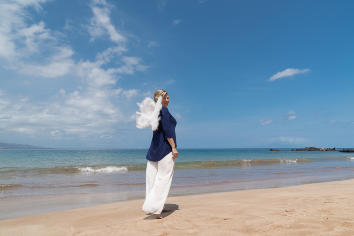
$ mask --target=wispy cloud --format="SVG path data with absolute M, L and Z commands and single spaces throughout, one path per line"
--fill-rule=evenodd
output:
M 267 125 L 271 124 L 272 122 L 272 120 L 260 120 L 260 124 L 264 126 Z
M 131 90 L 127 90 L 123 91 L 123 95 L 127 98 L 129 99 L 137 95 L 138 94 L 138 90 L 134 89 L 129 89 Z
M 156 0 L 157 8 L 161 11 L 163 11 L 167 5 L 168 1 L 169 0 Z
M 0 99 L 6 102 L 0 106 L 0 113 L 7 115 L 1 119 L 0 129 L 4 132 L 11 132 L 24 133 L 30 135 L 44 135 L 59 136 L 59 134 L 63 134 L 85 136 L 89 136 L 96 133 L 101 133 L 110 132 L 109 127 L 119 119 L 121 114 L 105 99 L 104 94 L 96 94 L 95 92 L 82 94 L 75 90 L 72 94 L 62 94 L 61 99 L 54 102 L 34 103 L 29 99 L 21 99 L 2 93 Z
M 172 21 L 173 25 L 177 25 L 181 23 L 183 21 L 180 19 L 175 19 Z
M 91 8 L 94 15 L 90 22 L 89 28 L 89 32 L 93 40 L 97 38 L 105 35 L 109 35 L 111 41 L 115 42 L 116 43 L 121 43 L 127 40 L 126 39 L 121 33 L 118 32 L 118 31 L 112 23 L 110 17 L 110 10 L 112 6 L 107 4 L 108 3 L 104 0 L 94 0 L 91 4 Z
M 269 81 L 273 81 L 284 78 L 293 76 L 298 74 L 302 74 L 310 72 L 310 70 L 308 69 L 299 69 L 289 68 L 275 74 L 269 78 Z
M 0 69 L 10 70 L 17 73 L 33 77 L 58 78 L 69 75 L 79 86 L 66 90 L 59 87 L 57 93 L 41 102 L 36 101 L 28 97 L 22 97 L 0 91 L 0 129 L 2 133 L 23 133 L 29 135 L 47 135 L 57 139 L 67 135 L 72 136 L 87 137 L 91 135 L 110 135 L 114 133 L 117 124 L 128 122 L 132 119 L 118 106 L 139 94 L 139 90 L 133 88 L 125 89 L 117 87 L 116 83 L 125 74 L 131 75 L 138 71 L 145 71 L 149 67 L 141 63 L 142 59 L 138 57 L 125 55 L 127 49 L 124 44 L 128 40 L 115 27 L 110 18 L 110 6 L 103 0 L 93 0 L 90 5 L 93 15 L 90 21 L 89 32 L 92 40 L 107 34 L 114 45 L 97 54 L 95 61 L 87 60 L 76 53 L 69 44 L 65 44 L 60 38 L 61 32 L 56 32 L 47 28 L 43 21 L 28 24 L 28 10 L 33 9 L 40 11 L 44 0 L 33 0 L 29 1 L 1 1 L 0 6 L 0 61 L 3 62 Z M 109 63 L 114 59 L 116 63 Z
M 288 114 L 288 120 L 295 120 L 297 118 L 296 113 L 295 111 L 289 111 Z
M 72 58 L 72 56 L 74 53 L 70 47 L 66 46 L 60 46 L 56 48 L 56 53 L 48 57 L 46 62 L 43 63 L 42 61 L 34 63 L 21 62 L 19 61 L 17 65 L 19 72 L 23 74 L 30 75 L 39 76 L 49 78 L 54 78 L 66 75 L 70 73 L 73 69 L 75 63 Z
M 28 10 L 34 8 L 37 12 L 41 10 L 41 4 L 45 3 L 45 0 L 33 0 L 29 1 L 2 1 L 0 4 L 0 58 L 2 67 L 11 70 L 27 75 L 32 75 L 51 78 L 63 76 L 69 73 L 72 68 L 74 63 L 72 59 L 74 52 L 70 45 L 64 44 L 60 42 L 61 37 L 59 32 L 48 29 L 43 21 L 36 22 L 31 24 L 28 23 Z
M 160 46 L 158 42 L 154 41 L 149 41 L 147 45 L 149 47 L 147 48 L 159 47 Z
M 123 53 L 127 51 L 127 49 L 123 46 L 115 46 L 117 47 L 112 47 L 108 48 L 102 52 L 98 53 L 96 56 L 96 60 L 102 64 L 109 63 L 113 58 L 117 56 L 121 56 Z
M 166 86 L 176 83 L 176 80 L 174 79 L 169 79 L 165 81 L 165 84 Z
M 34 44 L 36 38 L 41 39 L 48 37 L 47 34 L 43 28 L 43 23 L 39 22 L 38 24 L 30 26 L 27 25 L 24 20 L 25 12 L 24 8 L 30 7 L 39 10 L 41 3 L 46 2 L 41 0 L 25 1 L 16 1 L 6 0 L 0 2 L 0 56 L 8 59 L 12 59 L 24 53 L 18 53 L 18 45 L 13 41 L 18 40 L 22 40 L 24 43 L 22 48 L 31 51 L 37 48 Z
M 279 136 L 281 137 L 276 137 L 271 139 L 270 141 L 273 143 L 277 143 L 277 142 L 281 143 L 292 144 L 305 144 L 308 140 L 305 138 L 299 137 L 283 136 Z
M 149 67 L 140 63 L 141 61 L 141 59 L 137 57 L 123 56 L 121 62 L 122 60 L 122 66 L 117 68 L 113 68 L 109 70 L 112 72 L 114 72 L 120 74 L 129 74 L 131 75 L 135 73 L 135 71 L 144 71 L 148 69 Z

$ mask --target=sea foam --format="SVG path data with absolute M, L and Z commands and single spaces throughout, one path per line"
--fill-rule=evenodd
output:
M 79 172 L 86 173 L 120 173 L 124 173 L 128 171 L 128 168 L 124 166 L 109 166 L 100 168 L 86 167 L 76 167 L 81 171 Z
M 298 160 L 297 159 L 293 160 L 295 159 L 280 159 L 280 163 L 293 164 L 298 162 Z

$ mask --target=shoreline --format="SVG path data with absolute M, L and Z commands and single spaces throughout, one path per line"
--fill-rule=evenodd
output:
M 166 203 L 172 208 L 171 212 L 164 213 L 165 218 L 161 220 L 150 220 L 141 210 L 143 199 L 123 201 L 87 207 L 4 220 L 0 221 L 0 235 L 14 235 L 18 234 L 31 235 L 137 235 L 145 234 L 162 235 L 178 235 L 182 234 L 213 235 L 229 234 L 250 235 L 319 235 L 323 234 L 340 235 L 354 235 L 354 207 L 352 203 L 354 194 L 354 179 L 347 180 L 307 184 L 287 187 L 245 190 L 175 196 L 169 197 Z
M 0 221 L 4 220 L 35 216 L 41 214 L 48 214 L 63 211 L 98 206 L 104 204 L 109 204 L 121 202 L 125 202 L 135 200 L 144 200 L 145 189 L 129 191 L 119 192 L 73 193 L 38 195 L 4 197 L 0 199 Z M 345 178 L 327 179 L 297 179 L 289 176 L 280 178 L 266 179 L 240 180 L 227 180 L 216 182 L 208 182 L 207 184 L 197 185 L 172 186 L 168 197 L 178 197 L 218 193 L 225 193 L 252 190 L 272 189 L 301 186 L 301 185 L 323 183 L 337 181 L 354 180 L 354 176 Z

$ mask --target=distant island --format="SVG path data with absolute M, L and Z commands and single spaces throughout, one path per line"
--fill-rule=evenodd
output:
M 7 149 L 47 149 L 49 148 L 35 146 L 29 145 L 18 144 L 10 143 L 0 143 L 0 150 Z
M 346 148 L 336 149 L 335 147 L 331 148 L 324 148 L 310 147 L 306 147 L 304 148 L 295 148 L 290 150 L 293 151 L 331 151 L 348 152 L 354 152 L 354 149 L 352 148 Z M 269 151 L 281 151 L 278 149 L 270 148 Z

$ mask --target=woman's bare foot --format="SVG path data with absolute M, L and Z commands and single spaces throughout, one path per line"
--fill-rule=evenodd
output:
M 162 218 L 161 214 L 154 214 L 155 218 L 158 219 L 162 219 Z

